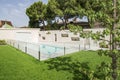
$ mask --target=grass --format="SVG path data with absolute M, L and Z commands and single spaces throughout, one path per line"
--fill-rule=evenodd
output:
M 12 47 L 5 45 L 7 46 L 0 46 L 0 80 L 88 80 L 87 78 L 83 78 L 84 74 L 78 70 L 81 70 L 79 69 L 85 70 L 83 69 L 95 70 L 96 66 L 97 65 L 103 61 L 109 62 L 111 60 L 107 57 L 103 56 L 104 57 L 99 57 L 97 54 L 97 52 L 91 51 L 81 51 L 73 54 L 67 55 L 63 57 L 53 58 L 55 59 L 50 59 L 46 61 L 39 61 L 32 57 Z

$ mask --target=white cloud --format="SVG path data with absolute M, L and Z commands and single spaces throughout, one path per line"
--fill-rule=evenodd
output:
M 8 20 L 12 21 L 13 25 L 18 27 L 23 26 L 27 26 L 28 24 L 29 19 L 28 18 L 25 12 L 26 12 L 26 8 L 28 7 L 36 1 L 40 1 L 38 0 L 21 0 L 16 3 L 17 4 L 8 3 L 1 5 L 0 6 L 1 16 L 0 14 L 0 19 L 4 20 Z M 47 0 L 41 0 L 45 3 Z
M 25 11 L 26 7 L 30 4 L 26 3 L 19 3 L 15 5 L 10 4 L 6 4 L 1 7 L 3 8 L 0 8 L 1 14 L 1 19 L 5 20 L 9 20 L 12 21 L 13 25 L 18 27 L 21 26 L 27 26 L 28 24 L 28 20 L 29 20 L 25 13 Z
M 8 20 L 12 21 L 13 25 L 16 26 L 22 26 L 27 25 L 28 19 L 26 15 L 25 14 L 25 10 L 22 10 L 22 8 L 17 6 L 9 5 L 5 5 L 7 6 L 3 6 L 5 7 L 1 9 L 1 13 L 2 11 L 1 15 L 1 19 Z M 22 19 L 22 20 L 21 21 L 21 19 Z

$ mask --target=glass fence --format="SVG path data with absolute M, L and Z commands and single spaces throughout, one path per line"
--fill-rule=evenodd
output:
M 91 46 L 89 45 L 81 45 L 77 43 L 78 44 L 72 43 L 55 43 L 49 44 L 45 43 L 47 44 L 41 43 L 35 43 L 25 42 L 13 40 L 7 40 L 7 44 L 8 44 L 26 53 L 27 54 L 28 54 L 34 57 L 39 60 L 45 60 L 47 59 L 56 57 L 68 54 L 75 52 L 77 52 L 81 50 L 87 50 L 91 49 Z

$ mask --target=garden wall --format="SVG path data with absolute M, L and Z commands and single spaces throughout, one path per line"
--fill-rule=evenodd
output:
M 0 39 L 3 40 L 9 40 L 7 39 L 12 40 L 24 41 L 29 42 L 38 42 L 38 39 L 39 35 L 38 37 L 39 29 L 23 28 L 14 28 L 12 29 L 0 29 Z
M 7 39 L 12 40 L 20 41 L 29 42 L 39 43 L 52 44 L 59 44 L 59 45 L 67 43 L 68 44 L 78 44 L 83 47 L 91 49 L 95 49 L 95 50 L 99 48 L 99 42 L 91 39 L 92 38 L 85 39 L 81 38 L 79 33 L 76 34 L 71 32 L 68 30 L 54 30 L 44 31 L 40 31 L 39 28 L 15 28 L 11 29 L 0 29 L 0 39 L 3 40 L 9 40 Z M 84 29 L 84 31 L 90 31 L 94 32 L 101 31 L 105 30 L 102 28 L 97 29 L 99 28 L 95 29 Z M 109 37 L 106 36 L 106 39 L 109 40 Z

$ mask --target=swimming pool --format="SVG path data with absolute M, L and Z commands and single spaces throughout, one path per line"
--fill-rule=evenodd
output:
M 40 48 L 41 53 L 46 54 L 50 54 L 61 53 L 62 52 L 63 54 L 64 50 L 64 47 L 58 47 L 49 45 L 43 44 L 42 45 L 41 43 Z
M 14 40 L 14 41 L 11 40 L 7 42 L 9 45 L 13 46 L 18 49 L 36 58 L 37 59 L 42 60 L 46 60 L 47 59 L 56 57 L 61 56 L 63 55 L 72 53 L 80 50 L 80 48 L 81 50 L 80 45 L 76 44 L 74 44 L 68 43 L 70 44 L 66 43 L 32 43 L 28 42 L 27 44 L 27 42 L 17 41 Z

